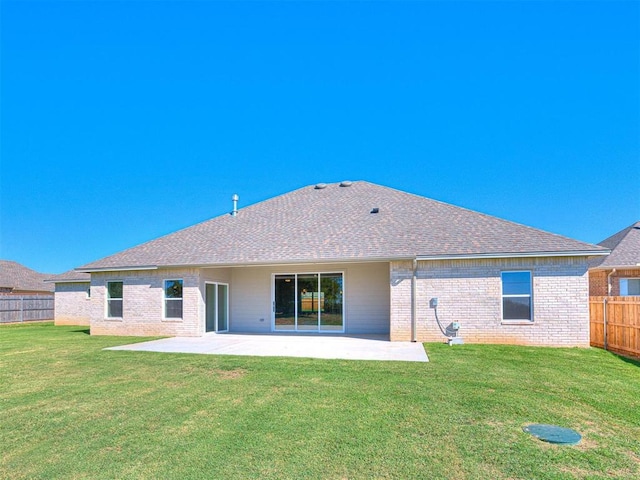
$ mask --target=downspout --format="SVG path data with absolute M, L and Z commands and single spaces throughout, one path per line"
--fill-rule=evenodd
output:
M 414 258 L 413 261 L 412 277 L 411 290 L 411 342 L 417 342 L 417 287 L 417 259 Z
M 614 268 L 607 276 L 607 288 L 608 286 L 607 292 L 607 296 L 611 296 L 612 286 L 611 280 L 611 276 L 616 273 L 616 269 Z
M 608 297 L 611 296 L 612 287 L 611 276 L 616 273 L 615 267 L 607 276 L 607 285 L 608 289 L 607 290 L 608 295 L 603 301 L 603 342 L 604 350 L 608 350 L 608 316 L 607 305 Z

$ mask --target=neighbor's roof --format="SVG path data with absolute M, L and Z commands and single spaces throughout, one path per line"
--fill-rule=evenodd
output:
M 55 286 L 44 283 L 45 279 L 52 275 L 37 272 L 14 261 L 0 260 L 0 287 L 6 288 L 10 288 L 15 292 L 25 291 L 32 292 L 53 292 Z
M 90 274 L 77 271 L 73 269 L 63 273 L 47 278 L 44 282 L 53 283 L 79 283 L 90 282 Z
M 324 188 L 308 186 L 241 209 L 236 216 L 226 214 L 77 268 L 82 271 L 125 269 L 132 267 L 231 265 L 382 260 L 422 257 L 430 257 L 531 254 L 582 255 L 608 253 L 606 249 L 412 194 L 358 180 L 347 187 L 337 183 L 329 184 Z M 379 213 L 371 212 L 378 207 Z
M 599 243 L 599 245 L 610 249 L 611 253 L 608 257 L 593 259 L 590 267 L 604 269 L 617 268 L 640 267 L 640 222 L 637 222 Z

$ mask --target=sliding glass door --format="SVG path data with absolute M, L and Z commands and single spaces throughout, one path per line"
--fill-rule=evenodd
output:
M 319 303 L 318 280 L 318 274 L 299 274 L 297 277 L 297 330 L 302 331 L 318 331 Z
M 343 273 L 305 273 L 303 274 L 287 274 L 274 276 L 273 322 L 273 329 L 277 331 L 323 332 L 344 332 L 343 297 Z
M 295 330 L 296 321 L 296 301 L 295 284 L 296 280 L 295 275 L 276 275 L 275 278 L 274 292 L 275 298 L 273 302 L 274 308 L 274 330 Z
M 211 283 L 207 282 L 205 286 L 206 316 L 205 332 L 223 332 L 228 331 L 228 285 L 220 283 Z
M 344 327 L 343 314 L 343 277 L 341 273 L 331 273 L 329 274 L 321 274 L 320 285 L 320 292 L 322 300 L 322 307 L 320 317 L 320 331 L 343 331 Z

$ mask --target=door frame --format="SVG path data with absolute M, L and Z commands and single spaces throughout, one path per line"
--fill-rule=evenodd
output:
M 312 271 L 290 272 L 276 272 L 271 274 L 271 332 L 297 333 L 330 334 L 342 334 L 346 333 L 346 290 L 345 271 L 341 270 L 328 270 L 326 271 Z M 298 275 L 304 275 L 306 274 L 316 274 L 320 284 L 321 275 L 334 274 L 341 274 L 342 278 L 342 330 L 324 330 L 320 329 L 322 313 L 319 311 L 318 325 L 318 329 L 314 330 L 298 330 L 297 292 L 297 281 Z M 276 330 L 275 319 L 275 304 L 276 300 L 275 295 L 275 281 L 276 277 L 281 275 L 294 275 L 296 279 L 296 287 L 294 291 L 296 295 L 296 303 L 294 328 L 290 330 Z
M 207 300 L 207 286 L 211 285 L 215 287 L 215 311 L 214 328 L 213 332 L 229 332 L 229 284 L 224 282 L 205 281 L 205 293 L 204 297 L 205 301 L 205 306 L 204 325 L 205 333 L 210 333 L 213 331 L 207 331 L 207 315 L 209 306 Z M 227 322 L 226 323 L 227 328 L 224 330 L 219 330 L 218 327 L 218 290 L 220 285 L 226 286 L 226 309 L 225 313 Z

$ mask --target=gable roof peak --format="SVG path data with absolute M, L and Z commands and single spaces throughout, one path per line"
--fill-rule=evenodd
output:
M 495 254 L 520 254 L 591 255 L 608 251 L 603 248 L 411 193 L 361 180 L 344 181 L 310 185 L 240 208 L 236 217 L 225 214 L 80 267 L 78 271 L 89 271 L 170 266 L 222 266 L 259 264 L 376 261 L 404 258 Z
M 611 249 L 611 253 L 608 257 L 600 259 L 594 259 L 591 264 L 591 268 L 605 269 L 630 267 L 637 268 L 640 264 L 640 220 L 623 229 L 599 243 L 598 245 Z

